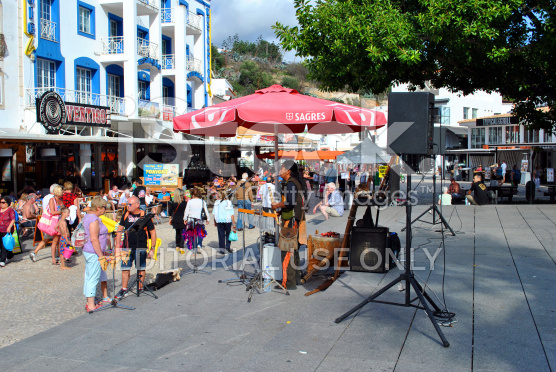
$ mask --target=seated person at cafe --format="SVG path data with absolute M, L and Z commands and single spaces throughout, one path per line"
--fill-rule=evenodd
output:
M 120 198 L 119 197 L 118 206 L 120 208 L 124 208 L 126 204 L 128 199 L 131 197 L 131 193 L 129 188 L 126 188 Z
M 108 200 L 115 206 L 119 203 L 118 202 L 119 196 L 122 191 L 118 189 L 119 188 L 115 185 L 114 185 L 107 195 Z
M 452 203 L 452 196 L 449 192 L 449 188 L 444 186 L 442 189 L 443 192 L 440 196 L 439 194 L 438 205 L 451 205 Z
M 163 186 L 161 189 L 161 191 L 157 196 L 157 200 L 160 202 L 165 202 L 164 207 L 166 211 L 162 211 L 162 217 L 166 217 L 167 212 L 168 208 L 168 204 L 171 200 L 171 195 L 168 191 L 167 193 L 167 188 Z
M 473 182 L 470 189 L 467 194 L 466 197 L 470 204 L 477 205 L 484 205 L 489 203 L 488 195 L 488 191 L 486 186 L 483 182 L 480 174 L 475 174 L 473 178 Z M 470 193 L 474 192 L 473 197 Z
M 453 198 L 459 198 L 461 197 L 460 192 L 461 194 L 461 189 L 460 185 L 456 182 L 454 178 L 452 176 L 450 184 L 448 188 L 448 193 L 452 195 Z
M 27 196 L 27 200 L 23 206 L 21 211 L 22 215 L 22 221 L 21 225 L 24 229 L 23 230 L 23 235 L 26 235 L 26 228 L 34 228 L 36 223 L 36 219 L 39 211 L 38 207 L 36 203 L 36 195 L 33 193 Z

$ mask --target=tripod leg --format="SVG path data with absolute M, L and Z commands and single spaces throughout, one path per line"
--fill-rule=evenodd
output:
M 423 291 L 423 288 L 418 281 L 415 280 L 415 282 L 418 288 L 419 288 L 419 292 L 423 294 L 423 295 L 427 300 L 430 305 L 434 308 L 435 312 L 439 312 L 442 311 L 434 301 L 429 295 L 426 291 Z
M 153 292 L 147 285 L 145 285 L 144 281 L 141 280 L 141 282 L 143 285 L 143 290 L 147 290 L 155 299 L 159 299 L 158 298 Z
M 414 278 L 411 278 L 410 281 L 427 314 L 433 325 L 437 333 L 441 339 L 444 347 L 449 347 L 450 345 L 439 326 L 430 309 L 425 298 L 419 289 L 420 287 Z
M 427 213 L 435 207 L 430 207 L 426 210 L 420 215 L 412 221 L 411 222 L 412 225 L 414 223 Z M 406 227 L 405 227 L 401 229 L 401 231 L 405 231 L 406 229 Z
M 392 287 L 402 280 L 403 280 L 401 274 L 399 277 L 384 287 L 379 291 L 368 298 L 355 307 L 350 310 L 335 320 L 335 323 L 339 323 L 352 314 L 363 307 L 370 302 L 371 302 Z
M 438 208 L 435 204 L 433 208 L 437 210 L 436 211 L 442 222 L 447 229 L 449 229 L 449 230 L 453 236 L 457 235 L 455 233 L 443 216 L 438 209 Z

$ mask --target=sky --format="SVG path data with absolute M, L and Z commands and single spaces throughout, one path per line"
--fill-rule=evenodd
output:
M 292 26 L 297 25 L 293 0 L 211 0 L 211 6 L 212 28 L 212 43 L 221 48 L 222 42 L 230 36 L 237 34 L 241 40 L 255 42 L 260 34 L 265 41 L 279 43 L 271 26 L 275 24 L 277 21 L 285 25 Z M 292 51 L 285 54 L 285 61 L 290 62 L 294 62 L 295 55 Z

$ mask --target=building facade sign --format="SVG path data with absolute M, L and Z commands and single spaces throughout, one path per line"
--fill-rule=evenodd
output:
M 110 107 L 88 105 L 86 104 L 64 102 L 61 96 L 52 90 L 44 93 L 41 97 L 36 99 L 36 105 L 37 121 L 41 123 L 49 133 L 58 133 L 63 125 L 75 125 L 101 127 L 110 127 Z
M 519 124 L 518 118 L 511 116 L 507 117 L 491 118 L 477 119 L 476 120 L 476 126 L 484 126 L 505 125 L 515 125 Z
M 156 186 L 174 186 L 178 185 L 179 165 L 177 164 L 144 164 L 143 167 L 144 177 L 144 181 L 145 185 Z

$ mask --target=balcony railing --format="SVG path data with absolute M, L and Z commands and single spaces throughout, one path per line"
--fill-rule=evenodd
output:
M 73 103 L 83 103 L 96 106 L 101 106 L 110 107 L 112 113 L 117 115 L 126 116 L 125 105 L 125 98 L 104 95 L 80 91 L 70 90 L 62 88 L 50 87 L 52 88 L 32 88 L 26 90 L 26 108 L 35 108 L 36 99 L 41 97 L 46 91 L 55 91 L 60 95 L 64 102 Z
M 174 69 L 175 67 L 175 54 L 170 54 L 166 55 L 162 55 L 162 69 Z
M 56 41 L 56 28 L 57 24 L 54 22 L 44 19 L 41 18 L 41 38 L 44 39 L 52 41 Z
M 173 13 L 173 8 L 163 8 L 161 11 L 161 23 L 173 23 L 174 21 L 173 17 L 174 11 Z
M 191 57 L 187 57 L 187 70 L 190 71 L 195 71 L 202 75 L 204 75 L 202 69 L 202 61 L 199 60 Z
M 167 105 L 163 105 L 163 110 L 162 114 L 163 118 L 163 121 L 172 121 L 175 116 L 176 110 L 177 109 L 173 106 Z
M 187 17 L 187 24 L 192 27 L 200 31 L 204 30 L 203 29 L 203 24 L 202 26 L 203 21 L 202 17 L 193 13 L 194 12 L 188 12 Z
M 158 5 L 157 0 L 140 0 L 138 1 L 154 9 L 158 9 Z
M 121 36 L 116 36 L 112 37 L 105 37 L 101 38 L 102 54 L 122 54 L 124 51 L 124 38 Z
M 140 38 L 137 38 L 137 49 L 138 49 L 137 53 L 142 56 L 145 57 L 149 57 L 154 59 L 158 59 L 158 44 L 151 42 L 148 40 Z

